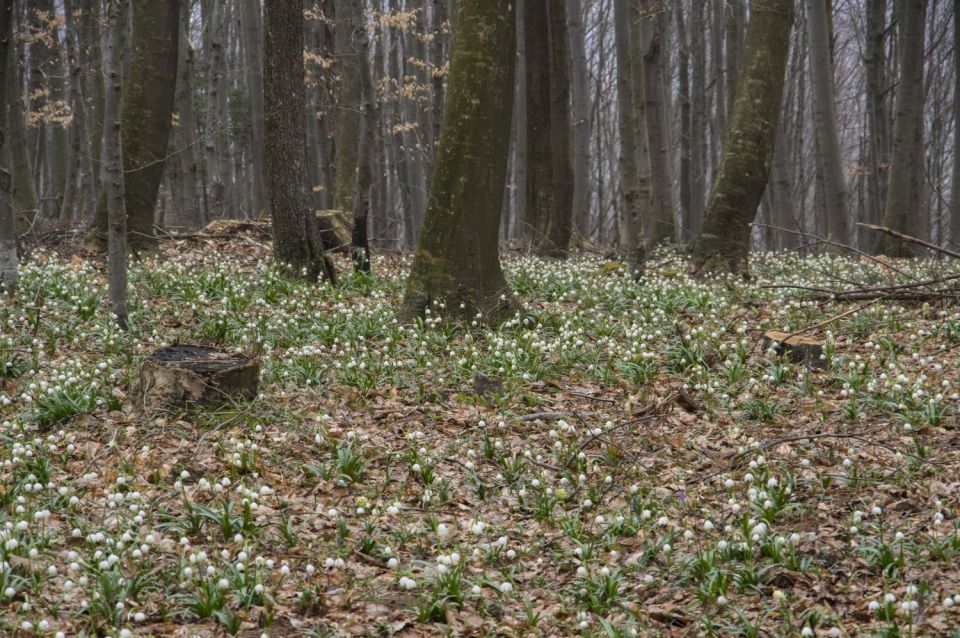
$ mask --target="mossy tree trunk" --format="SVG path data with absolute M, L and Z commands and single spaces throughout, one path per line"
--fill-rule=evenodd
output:
M 16 230 L 12 206 L 12 175 L 3 164 L 5 156 L 4 149 L 6 126 L 0 130 L 0 285 L 10 296 L 16 290 L 18 276 L 18 260 L 16 238 Z M 12 3 L 6 2 L 0 8 L 0 123 L 3 119 L 3 107 L 7 102 L 6 96 L 8 88 L 6 73 L 6 57 L 8 49 L 14 47 L 12 35 Z
M 572 124 L 570 112 L 570 76 L 565 3 L 559 0 L 555 2 L 525 2 L 524 18 L 527 84 L 527 136 L 526 237 L 537 254 L 550 257 L 564 257 L 569 249 L 573 220 L 573 169 Z
M 746 272 L 752 222 L 768 181 L 778 125 L 794 8 L 792 0 L 759 0 L 752 3 L 750 20 L 747 29 L 744 64 L 739 80 L 729 129 L 726 136 L 719 168 L 693 253 L 693 268 L 700 273 L 711 271 L 741 273 Z
M 265 156 L 274 238 L 274 252 L 276 260 L 294 267 L 297 273 L 309 279 L 325 278 L 335 281 L 333 265 L 325 253 L 319 221 L 311 209 L 308 191 L 309 174 L 305 139 L 306 121 L 306 104 L 303 51 L 304 37 L 303 0 L 267 0 L 264 9 L 264 51 L 263 64 L 265 119 Z
M 900 32 L 898 41 L 899 51 L 900 80 L 895 107 L 891 163 L 883 225 L 898 232 L 921 237 L 926 233 L 921 198 L 923 171 L 923 128 L 921 119 L 924 99 L 923 88 L 924 29 L 927 0 L 902 0 L 899 11 Z M 877 245 L 877 253 L 893 257 L 907 257 L 915 254 L 914 247 L 888 235 L 881 235 Z
M 433 302 L 442 300 L 447 304 L 443 314 L 472 319 L 480 312 L 485 323 L 496 323 L 513 315 L 517 307 L 501 269 L 498 251 L 498 236 L 508 160 L 515 65 L 515 0 L 461 0 L 458 9 L 442 130 L 423 227 L 405 293 L 402 315 L 407 320 L 424 315 Z
M 139 249 L 152 247 L 156 242 L 153 230 L 158 192 L 168 151 L 176 84 L 179 50 L 178 44 L 180 29 L 180 2 L 156 2 L 152 0 L 132 0 L 133 26 L 130 62 L 123 80 L 124 92 L 121 115 L 124 181 L 124 201 L 127 218 L 127 230 L 129 246 Z M 98 204 L 89 244 L 102 244 L 106 223 L 106 205 Z

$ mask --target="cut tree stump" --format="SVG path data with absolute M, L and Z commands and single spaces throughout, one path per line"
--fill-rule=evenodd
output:
M 785 356 L 792 361 L 806 365 L 808 368 L 823 369 L 827 368 L 827 361 L 821 358 L 823 351 L 823 342 L 797 335 L 792 336 L 788 333 L 776 331 L 769 331 L 762 336 L 762 344 L 765 350 L 770 348 L 771 344 L 775 344 L 775 350 L 778 355 Z
M 158 349 L 151 354 L 141 367 L 141 388 L 145 407 L 174 408 L 189 405 L 217 405 L 233 400 L 254 398 L 257 394 L 260 366 L 259 361 L 238 353 L 224 352 L 211 347 L 185 344 L 179 344 Z

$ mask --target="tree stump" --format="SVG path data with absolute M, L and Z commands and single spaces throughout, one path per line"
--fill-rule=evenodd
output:
M 823 342 L 797 335 L 792 336 L 788 333 L 776 331 L 770 331 L 763 334 L 762 344 L 765 349 L 769 348 L 773 343 L 777 355 L 786 356 L 789 360 L 806 365 L 808 368 L 823 369 L 827 368 L 827 362 L 821 358 L 823 351 Z
M 216 405 L 238 399 L 253 399 L 257 394 L 260 367 L 259 361 L 238 353 L 228 353 L 206 346 L 179 344 L 158 349 L 145 361 L 141 369 L 141 388 L 145 407 L 174 408 L 189 405 Z

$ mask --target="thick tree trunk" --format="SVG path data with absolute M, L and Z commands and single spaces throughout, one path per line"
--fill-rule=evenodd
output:
M 332 263 L 325 253 L 318 219 L 310 208 L 307 190 L 309 175 L 304 133 L 306 108 L 303 53 L 304 31 L 302 0 L 267 0 L 264 9 L 264 52 L 263 63 L 265 118 L 265 155 L 271 212 L 273 223 L 275 259 L 296 269 L 296 273 L 309 279 L 326 278 L 334 282 L 335 276 Z
M 138 249 L 152 247 L 156 241 L 153 230 L 158 193 L 168 152 L 177 74 L 178 45 L 180 26 L 180 2 L 156 2 L 152 0 L 132 0 L 133 32 L 129 66 L 123 79 L 124 91 L 121 115 L 124 181 L 124 196 L 129 246 Z M 92 247 L 102 243 L 107 226 L 107 206 L 98 203 L 97 212 L 88 240 Z
M 851 237 L 843 163 L 836 123 L 833 66 L 830 53 L 830 44 L 832 37 L 829 27 L 826 0 L 806 0 L 806 11 L 810 60 L 810 70 L 813 105 L 814 131 L 816 136 L 819 166 L 822 177 L 822 187 L 827 239 L 849 246 Z M 830 251 L 842 250 L 834 246 Z
M 5 156 L 4 149 L 6 125 L 0 131 L 0 287 L 11 297 L 15 293 L 18 281 L 18 260 L 15 223 L 12 205 L 12 175 L 5 165 Z M 8 103 L 7 94 L 9 85 L 6 74 L 7 68 L 6 61 L 9 49 L 14 48 L 12 27 L 13 19 L 12 3 L 8 2 L 0 6 L 0 122 L 3 122 L 4 105 Z
M 132 0 L 133 20 L 133 38 L 128 72 L 124 80 L 124 96 L 122 110 L 122 140 L 125 177 L 124 184 L 124 196 L 130 245 L 137 247 L 149 246 L 155 242 L 153 230 L 158 191 L 168 150 L 177 74 L 180 2 L 156 2 L 152 0 Z
M 259 217 L 265 209 L 267 200 L 264 171 L 264 117 L 262 59 L 263 55 L 262 32 L 261 0 L 240 0 L 242 15 L 244 46 L 244 62 L 250 105 L 251 130 L 252 138 L 251 161 L 248 166 L 252 174 L 252 217 Z
M 578 241 L 586 241 L 590 239 L 590 162 L 591 112 L 590 83 L 585 42 L 584 27 L 581 12 L 581 0 L 566 0 L 566 6 L 570 51 L 573 136 L 573 169 L 574 173 L 573 194 L 573 218 Z
M 339 81 L 339 103 L 338 130 L 336 144 L 336 168 L 334 202 L 334 208 L 350 212 L 354 211 L 357 165 L 357 155 L 360 133 L 360 119 L 361 89 L 356 46 L 356 37 L 360 30 L 364 28 L 361 3 L 356 0 L 341 0 L 337 2 L 335 38 L 337 69 Z
M 636 61 L 632 57 L 630 42 L 630 14 L 627 4 L 628 0 L 614 0 L 615 45 L 617 68 L 617 107 L 620 143 L 619 159 L 620 179 L 620 194 L 622 205 L 623 234 L 629 272 L 636 277 L 642 274 L 646 255 L 643 233 L 643 199 L 650 195 L 641 191 L 638 164 L 637 134 L 641 127 L 636 120 L 638 112 L 635 106 L 633 71 Z
M 793 0 L 771 0 L 754 4 L 748 26 L 744 65 L 739 81 L 735 103 L 719 169 L 704 218 L 702 231 L 694 247 L 693 264 L 696 271 L 746 272 L 751 226 L 768 180 L 780 112 L 793 15 Z
M 927 0 L 903 0 L 901 5 L 899 45 L 900 53 L 900 82 L 896 100 L 892 157 L 884 221 L 886 227 L 908 235 L 921 236 L 927 231 L 920 226 L 925 217 L 921 214 L 919 201 L 923 166 L 923 127 L 920 119 L 924 103 L 923 84 L 924 27 Z M 878 241 L 877 252 L 891 257 L 903 257 L 915 254 L 912 246 L 884 234 Z
M 121 69 L 127 29 L 128 0 L 109 0 L 108 11 L 110 27 L 109 44 L 108 90 L 105 97 L 103 154 L 108 230 L 108 291 L 111 310 L 120 328 L 127 328 L 129 321 L 127 311 L 127 223 L 124 198 L 124 175 L 122 157 L 122 126 L 121 122 L 122 78 Z
M 626 66 L 631 82 L 631 102 L 633 110 L 634 146 L 636 157 L 636 185 L 639 191 L 639 217 L 646 246 L 651 247 L 653 243 L 652 236 L 656 233 L 663 233 L 662 229 L 655 231 L 654 227 L 659 225 L 655 201 L 657 197 L 652 188 L 651 156 L 647 126 L 648 115 L 646 111 L 647 102 L 646 97 L 645 41 L 652 39 L 650 32 L 651 24 L 641 19 L 641 13 L 638 0 L 627 0 L 627 18 L 629 50 Z M 625 222 L 624 227 L 629 235 L 634 233 Z M 623 215 L 624 221 L 629 217 Z
M 405 292 L 403 315 L 408 319 L 424 315 L 436 302 L 445 301 L 446 306 L 440 314 L 472 319 L 480 313 L 482 322 L 496 323 L 512 316 L 518 308 L 500 267 L 498 248 L 498 231 L 508 158 L 515 63 L 515 0 L 460 0 L 455 29 L 455 46 L 452 57 L 442 132 L 424 225 Z

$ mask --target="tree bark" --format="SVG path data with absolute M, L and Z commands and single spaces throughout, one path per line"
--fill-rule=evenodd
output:
M 9 142 L 12 164 L 11 169 L 13 180 L 13 202 L 15 222 L 18 229 L 27 227 L 38 211 L 38 201 L 31 168 L 32 162 L 26 124 L 22 86 L 19 70 L 25 67 L 22 59 L 18 60 L 19 55 L 13 39 L 8 47 L 5 63 L 6 67 L 6 125 L 10 137 Z M 14 32 L 24 26 L 20 24 L 14 26 Z
M 307 188 L 309 177 L 304 131 L 306 108 L 303 53 L 304 29 L 302 0 L 267 0 L 264 9 L 264 52 L 263 63 L 265 118 L 265 155 L 271 212 L 273 223 L 275 260 L 295 268 L 295 274 L 311 279 L 324 278 L 335 281 L 333 265 L 325 253 L 318 219 L 310 208 Z
M 525 3 L 524 19 L 528 85 L 527 92 L 527 237 L 535 252 L 543 256 L 559 258 L 566 256 L 572 232 L 572 202 L 573 178 L 570 106 L 570 85 L 565 8 L 562 2 L 542 3 L 530 1 Z
M 953 158 L 950 207 L 951 211 L 950 222 L 950 240 L 955 246 L 960 245 L 960 11 L 955 5 L 953 11 L 954 43 L 953 57 L 954 65 L 954 94 L 952 114 L 953 118 Z
M 851 235 L 847 205 L 847 192 L 836 122 L 833 65 L 830 53 L 830 43 L 832 39 L 828 21 L 827 0 L 806 0 L 806 11 L 810 60 L 810 75 L 812 92 L 814 128 L 817 143 L 818 159 L 822 176 L 823 197 L 827 239 L 845 245 L 850 245 Z M 843 250 L 834 246 L 828 250 L 835 251 Z
M 356 179 L 351 248 L 351 254 L 355 269 L 362 272 L 370 272 L 371 268 L 368 229 L 368 220 L 370 209 L 370 192 L 373 181 L 373 165 L 378 117 L 376 94 L 368 58 L 370 39 L 367 30 L 363 29 L 355 33 L 354 40 L 356 49 L 357 65 L 360 73 L 361 97 L 361 111 L 360 134 L 357 156 L 358 169 Z
M 267 200 L 264 171 L 264 118 L 262 60 L 263 58 L 261 0 L 240 0 L 242 14 L 244 45 L 244 64 L 246 71 L 248 93 L 250 97 L 250 104 L 252 155 L 248 168 L 252 173 L 252 217 L 259 217 L 265 209 Z
M 578 241 L 588 241 L 591 235 L 590 220 L 590 162 L 591 112 L 590 83 L 585 44 L 584 27 L 581 12 L 581 0 L 566 0 L 566 7 L 570 50 L 573 139 L 573 218 Z
M 192 0 L 181 0 L 177 73 L 178 74 L 175 101 L 177 126 L 173 131 L 174 158 L 172 158 L 176 179 L 173 183 L 176 206 L 166 221 L 167 227 L 180 231 L 194 231 L 202 225 L 202 213 L 199 197 L 199 174 L 196 142 L 198 133 L 194 105 L 195 51 L 188 34 Z M 259 59 L 256 66 L 260 66 Z
M 0 286 L 10 297 L 14 295 L 18 282 L 18 260 L 15 223 L 12 205 L 12 175 L 5 165 L 4 145 L 6 125 L 0 131 Z M 8 2 L 0 6 L 0 106 L 7 104 L 7 94 L 9 85 L 6 74 L 7 68 L 6 61 L 9 49 L 14 48 L 12 27 L 13 19 L 12 3 Z M 3 118 L 3 108 L 0 112 L 0 122 Z
M 518 309 L 499 264 L 498 231 L 508 160 L 515 60 L 515 0 L 460 0 L 455 29 L 455 46 L 452 56 L 442 131 L 424 224 L 405 292 L 403 315 L 407 320 L 424 315 L 436 302 L 445 301 L 443 314 L 472 319 L 481 313 L 480 321 L 495 323 L 512 316 Z
M 703 229 L 694 246 L 693 267 L 699 273 L 714 271 L 741 273 L 746 272 L 751 226 L 768 180 L 780 112 L 793 15 L 793 0 L 768 0 L 753 3 L 747 34 L 744 65 L 739 81 L 735 103 L 720 165 L 703 222 Z
M 128 244 L 135 249 L 152 248 L 156 242 L 153 230 L 159 188 L 168 151 L 176 86 L 180 24 L 180 2 L 156 2 L 152 0 L 132 0 L 133 34 L 129 64 L 123 82 L 125 88 L 121 110 L 125 206 L 127 221 Z M 107 227 L 107 207 L 99 204 L 88 242 L 91 246 L 101 245 Z
M 884 213 L 889 161 L 889 149 L 888 110 L 886 105 L 887 83 L 887 66 L 885 45 L 887 0 L 867 0 L 866 13 L 866 36 L 864 65 L 866 74 L 865 95 L 866 102 L 867 150 L 867 189 L 864 222 L 880 225 Z M 877 239 L 876 235 L 867 231 L 860 231 L 860 248 L 872 253 Z
M 122 157 L 122 78 L 121 69 L 127 29 L 128 0 L 109 0 L 108 14 L 110 27 L 109 44 L 108 90 L 105 97 L 103 154 L 108 228 L 108 292 L 111 310 L 119 326 L 125 329 L 129 323 L 127 308 L 127 223 L 124 196 L 124 175 Z
M 923 129 L 921 119 L 924 99 L 923 90 L 923 62 L 925 33 L 924 26 L 927 0 L 903 0 L 900 9 L 899 61 L 900 71 L 900 84 L 896 99 L 892 157 L 884 221 L 886 227 L 905 234 L 922 237 L 927 229 L 919 227 L 923 218 L 918 209 L 922 175 Z M 877 252 L 892 257 L 905 257 L 915 254 L 914 247 L 888 235 L 882 235 L 878 241 Z
M 354 34 L 363 27 L 362 7 L 357 0 L 341 0 L 337 2 L 335 38 L 337 73 L 339 80 L 339 107 L 338 128 L 336 144 L 336 168 L 334 202 L 335 209 L 353 212 L 355 195 L 357 172 L 357 154 L 360 135 L 360 116 L 361 92 L 360 79 Z
M 682 1 L 678 0 L 674 11 L 675 15 L 680 49 L 678 64 L 678 99 L 680 111 L 680 164 L 679 177 L 680 183 L 679 192 L 682 221 L 682 237 L 684 242 L 690 242 L 695 239 L 691 189 L 691 109 L 689 69 L 690 49 Z
M 648 247 L 672 238 L 675 231 L 672 157 L 670 151 L 670 130 L 667 115 L 662 42 L 664 22 L 658 18 L 660 13 L 665 10 L 662 4 L 656 0 L 640 0 L 637 19 L 643 54 L 644 112 L 652 188 L 652 219 L 645 230 Z
M 620 196 L 622 200 L 622 215 L 627 267 L 629 272 L 636 277 L 642 274 L 646 255 L 643 233 L 643 199 L 645 195 L 640 188 L 640 172 L 638 165 L 637 135 L 640 128 L 637 121 L 638 112 L 634 103 L 636 99 L 634 92 L 635 85 L 633 78 L 635 61 L 632 57 L 630 42 L 630 14 L 626 0 L 614 0 L 615 45 L 617 68 L 616 82 L 617 86 L 617 107 L 620 143 L 619 158 L 620 180 Z
M 691 101 L 690 120 L 690 175 L 691 232 L 693 236 L 698 236 L 704 212 L 707 178 L 707 144 L 706 135 L 707 101 L 705 36 L 706 38 L 706 23 L 704 17 L 705 5 L 698 0 L 690 0 L 690 44 L 692 69 L 690 95 Z

